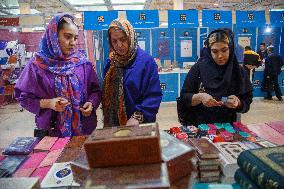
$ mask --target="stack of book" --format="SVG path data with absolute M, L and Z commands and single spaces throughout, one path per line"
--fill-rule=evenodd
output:
M 206 139 L 204 138 L 200 138 L 202 139 L 190 139 L 190 143 L 197 149 L 197 156 L 198 160 L 197 165 L 198 163 L 198 169 L 199 181 L 202 182 L 219 182 L 221 173 L 220 166 L 219 153 L 218 149 L 214 146 L 214 144 L 210 142 Z
M 246 150 L 239 155 L 237 162 L 240 168 L 236 172 L 234 177 L 236 181 L 242 188 L 246 189 L 250 188 L 251 189 L 255 189 L 260 188 L 265 189 L 269 188 L 280 189 L 284 188 L 284 158 L 283 160 L 284 154 L 284 146 L 278 146 L 276 147 L 266 148 L 262 148 L 250 150 Z

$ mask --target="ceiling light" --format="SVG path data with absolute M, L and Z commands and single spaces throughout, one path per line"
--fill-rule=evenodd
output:
M 271 33 L 272 29 L 270 26 L 267 26 L 265 30 L 266 33 Z
M 217 3 L 212 4 L 215 6 L 216 6 L 220 5 Z

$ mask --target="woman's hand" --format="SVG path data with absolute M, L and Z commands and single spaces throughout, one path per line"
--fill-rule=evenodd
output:
M 58 112 L 62 112 L 65 111 L 66 106 L 70 104 L 67 99 L 66 99 L 62 97 L 55 97 L 57 98 L 47 99 L 41 99 L 40 102 L 40 107 L 43 108 L 48 108 Z
M 230 95 L 229 97 L 228 95 L 228 99 L 226 103 L 224 103 L 225 106 L 229 108 L 235 109 L 241 106 L 241 102 L 238 97 L 234 95 Z
M 126 126 L 138 126 L 139 125 L 139 121 L 136 119 L 131 117 L 128 121 L 127 120 Z
M 210 95 L 206 93 L 199 93 L 200 97 L 200 100 L 203 105 L 207 107 L 222 106 L 222 102 L 217 101 Z
M 93 108 L 93 106 L 91 102 L 87 102 L 82 106 L 84 107 L 80 108 L 80 112 L 81 111 L 83 116 L 87 117 L 91 115 Z

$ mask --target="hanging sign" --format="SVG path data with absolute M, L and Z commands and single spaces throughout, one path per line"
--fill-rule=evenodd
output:
M 118 17 L 118 11 L 85 11 L 84 14 L 84 30 L 97 30 L 108 29 L 109 26 L 112 21 Z
M 171 28 L 185 28 L 194 27 L 198 27 L 198 11 L 196 10 L 169 10 L 168 13 L 168 27 Z
M 159 15 L 157 10 L 127 10 L 126 13 L 128 21 L 131 23 L 134 28 L 149 28 L 158 27 L 159 25 Z
M 211 10 L 203 10 L 202 13 L 202 26 L 205 27 L 209 27 L 216 28 L 220 27 L 224 28 L 227 27 L 231 28 L 232 24 L 232 13 L 231 11 L 227 11 Z
M 255 27 L 264 26 L 266 24 L 265 15 L 265 11 L 236 11 L 236 25 L 240 27 Z

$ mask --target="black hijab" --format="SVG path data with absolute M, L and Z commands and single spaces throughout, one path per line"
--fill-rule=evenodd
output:
M 206 93 L 218 98 L 231 95 L 237 95 L 244 94 L 252 90 L 251 84 L 246 76 L 241 73 L 242 71 L 235 56 L 234 49 L 234 45 L 233 36 L 225 30 L 215 30 L 208 35 L 207 39 L 208 43 L 211 36 L 216 33 L 218 35 L 224 35 L 228 37 L 229 41 L 229 59 L 227 64 L 221 66 L 216 64 L 211 54 L 211 48 L 209 43 L 204 56 L 198 60 L 199 64 L 201 81 Z M 218 40 L 215 42 L 223 42 Z

